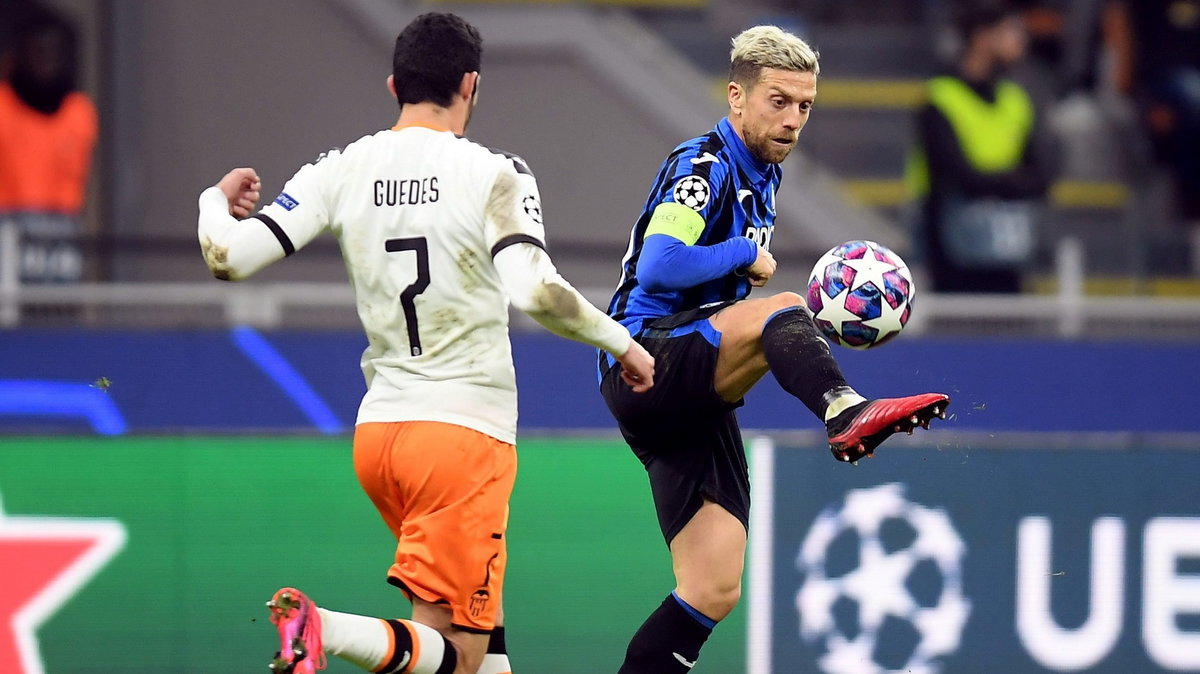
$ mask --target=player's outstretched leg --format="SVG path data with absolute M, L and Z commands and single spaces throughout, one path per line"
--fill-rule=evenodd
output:
M 410 620 L 389 620 L 332 611 L 318 607 L 300 591 L 291 587 L 278 590 L 268 604 L 272 622 L 278 629 L 281 645 L 269 668 L 276 674 L 312 674 L 326 667 L 325 653 L 329 653 L 369 671 L 390 674 L 440 674 L 458 671 L 458 653 L 454 644 L 433 627 Z
M 820 337 L 808 311 L 802 305 L 776 311 L 763 325 L 762 348 L 771 370 L 784 389 L 801 399 L 826 424 L 830 450 L 838 460 L 852 462 L 871 456 L 878 445 L 895 432 L 911 432 L 917 425 L 927 428 L 933 417 L 944 418 L 950 397 L 939 393 L 928 393 L 901 398 L 865 400 L 848 386 L 826 342 Z
M 867 400 L 848 385 L 828 345 L 819 333 L 801 297 L 794 293 L 783 292 L 768 298 L 738 302 L 714 316 L 711 323 L 722 333 L 721 351 L 715 385 L 726 400 L 736 400 L 746 393 L 767 371 L 771 372 L 783 389 L 797 398 L 826 424 L 832 454 L 841 461 L 853 461 L 869 456 L 881 442 L 897 431 L 911 432 L 918 425 L 927 428 L 933 417 L 943 418 L 950 399 L 944 394 L 930 393 L 904 398 Z
M 933 417 L 944 418 L 950 401 L 948 395 L 937 393 L 926 393 L 907 397 L 877 399 L 858 403 L 843 411 L 826 422 L 830 450 L 839 461 L 855 462 L 862 457 L 871 457 L 875 449 L 881 442 L 894 433 L 903 431 L 911 434 L 917 425 L 928 429 Z

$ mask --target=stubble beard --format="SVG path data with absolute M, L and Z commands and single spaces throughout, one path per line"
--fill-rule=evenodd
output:
M 778 144 L 767 133 L 753 135 L 747 145 L 752 155 L 759 160 L 769 164 L 780 164 L 789 156 L 791 151 L 795 148 L 795 144 L 783 148 Z

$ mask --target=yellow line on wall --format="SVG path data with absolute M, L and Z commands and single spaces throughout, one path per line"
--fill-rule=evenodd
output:
M 818 82 L 816 104 L 818 108 L 849 109 L 913 110 L 924 101 L 924 84 L 921 80 L 897 79 L 821 78 Z M 713 79 L 712 92 L 717 100 L 725 101 L 727 81 L 722 75 Z
M 1200 279 L 1190 278 L 1154 278 L 1138 279 L 1130 277 L 1111 277 L 1097 276 L 1084 279 L 1083 291 L 1086 296 L 1122 296 L 1137 295 L 1184 298 L 1200 296 Z M 1030 279 L 1030 290 L 1037 294 L 1052 294 L 1057 292 L 1057 279 L 1052 276 L 1043 276 Z
M 1070 209 L 1114 209 L 1123 207 L 1129 196 L 1128 187 L 1121 183 L 1109 181 L 1060 180 L 1051 187 L 1050 202 L 1054 207 Z M 902 179 L 847 179 L 842 182 L 844 194 L 853 201 L 868 206 L 894 208 L 902 205 L 908 201 L 908 192 Z

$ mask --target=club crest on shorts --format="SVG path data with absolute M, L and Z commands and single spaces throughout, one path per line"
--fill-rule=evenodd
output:
M 673 196 L 676 202 L 698 211 L 702 210 L 707 204 L 709 200 L 710 190 L 709 184 L 702 176 L 691 175 L 682 178 L 674 185 Z
M 470 605 L 469 610 L 472 617 L 478 618 L 484 611 L 490 598 L 490 594 L 486 588 L 478 588 L 472 595 L 470 599 Z

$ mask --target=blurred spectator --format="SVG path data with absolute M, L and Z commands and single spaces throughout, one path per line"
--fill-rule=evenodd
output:
M 0 225 L 15 223 L 21 234 L 21 278 L 28 283 L 79 281 L 82 275 L 82 258 L 78 240 L 83 230 L 80 221 L 98 126 L 96 110 L 91 100 L 75 86 L 78 66 L 76 29 L 64 16 L 36 4 L 23 4 L 9 11 L 12 29 L 0 65 L 0 180 Z
M 922 253 L 935 291 L 1016 293 L 1020 290 L 1022 273 L 1035 255 L 1039 211 L 1043 208 L 1053 170 L 1049 145 L 1032 98 L 1023 87 L 1003 76 L 1026 55 L 1026 33 L 1020 16 L 1008 5 L 988 4 L 960 9 L 955 18 L 961 46 L 952 72 L 932 78 L 927 85 L 927 102 L 918 112 L 916 146 L 910 158 L 907 178 L 914 196 L 919 200 L 915 243 Z
M 1113 0 L 1107 17 L 1110 30 L 1129 34 L 1128 63 L 1117 63 L 1115 83 L 1133 97 L 1149 137 L 1155 158 L 1170 170 L 1176 207 L 1175 216 L 1193 227 L 1193 248 L 1200 248 L 1200 0 Z M 1193 260 L 1200 260 L 1200 251 L 1193 250 Z

